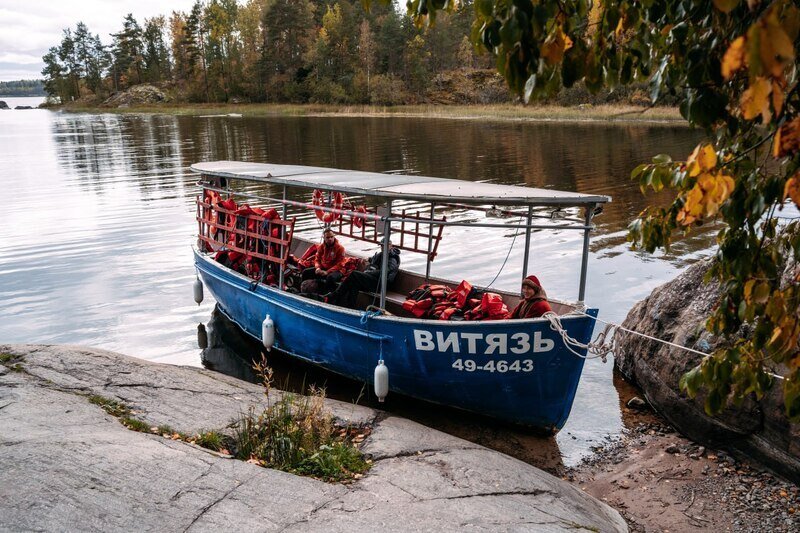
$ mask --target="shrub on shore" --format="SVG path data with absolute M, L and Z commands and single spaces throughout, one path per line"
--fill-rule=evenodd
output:
M 259 412 L 252 408 L 228 425 L 229 432 L 206 431 L 192 436 L 179 432 L 166 425 L 155 427 L 136 417 L 132 408 L 119 401 L 98 395 L 89 395 L 88 400 L 116 418 L 127 428 L 134 431 L 159 435 L 165 438 L 187 442 L 257 465 L 313 477 L 330 482 L 342 482 L 359 477 L 369 469 L 371 462 L 358 450 L 358 446 L 370 432 L 369 428 L 337 425 L 333 416 L 325 407 L 325 390 L 312 387 L 310 395 L 304 397 L 285 392 L 276 403 L 269 402 L 272 385 L 272 371 L 264 358 L 253 366 L 261 378 L 268 406 Z

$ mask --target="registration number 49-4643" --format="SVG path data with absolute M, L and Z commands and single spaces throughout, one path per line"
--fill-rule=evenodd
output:
M 462 359 L 460 358 L 455 360 L 451 366 L 456 370 L 470 372 L 479 371 L 504 373 L 509 372 L 529 372 L 533 371 L 534 366 L 532 359 L 516 360 L 510 362 L 503 360 L 490 360 L 484 363 L 480 364 L 474 360 L 470 359 Z

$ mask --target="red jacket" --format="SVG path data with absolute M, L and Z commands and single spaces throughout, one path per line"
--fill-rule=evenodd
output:
M 520 302 L 508 316 L 509 319 L 519 319 L 536 318 L 540 317 L 545 313 L 552 310 L 546 299 L 539 297 L 534 297 L 529 300 L 523 299 Z
M 326 246 L 324 243 L 318 246 L 314 264 L 315 268 L 322 269 L 328 271 L 341 271 L 341 266 L 345 259 L 345 251 L 343 246 L 337 242 L 339 240 L 334 240 L 333 246 Z

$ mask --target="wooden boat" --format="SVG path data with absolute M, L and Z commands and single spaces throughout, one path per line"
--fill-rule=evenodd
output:
M 388 371 L 388 389 L 397 393 L 552 432 L 562 428 L 571 410 L 598 309 L 583 306 L 592 218 L 609 198 L 605 196 L 434 178 L 309 167 L 222 161 L 193 164 L 204 192 L 197 199 L 198 242 L 193 251 L 199 279 L 215 298 L 221 310 L 247 334 L 268 341 L 270 347 L 368 384 L 376 378 L 376 365 Z M 548 300 L 565 335 L 577 342 L 569 347 L 551 319 L 456 321 L 421 319 L 410 315 L 402 306 L 408 292 L 427 282 L 456 288 L 458 281 L 431 278 L 429 271 L 445 226 L 469 225 L 503 228 L 515 227 L 503 221 L 457 222 L 436 213 L 454 205 L 476 209 L 518 209 L 524 219 L 525 251 L 522 277 L 526 276 L 531 229 L 573 229 L 584 232 L 578 302 Z M 426 254 L 426 274 L 401 270 L 391 285 L 386 278 L 387 263 L 383 260 L 381 281 L 374 294 L 361 294 L 358 309 L 350 309 L 301 296 L 286 290 L 284 274 L 292 256 L 300 256 L 312 242 L 295 234 L 295 218 L 289 218 L 289 209 L 314 210 L 339 235 L 380 245 L 386 258 L 390 243 L 406 252 Z M 214 260 L 220 250 L 235 250 L 280 271 L 271 283 L 257 281 Z M 275 206 L 282 216 L 271 219 L 257 214 L 237 214 L 210 200 L 210 193 Z M 311 192 L 317 190 L 335 200 L 313 204 L 289 199 L 287 191 Z M 502 295 L 510 310 L 519 300 L 519 294 L 492 290 Z M 370 207 L 337 202 L 344 195 L 373 203 Z M 562 213 L 582 209 L 582 216 L 552 217 L 552 212 Z M 266 316 L 275 327 L 268 332 L 264 330 Z M 378 304 L 368 311 L 369 302 Z

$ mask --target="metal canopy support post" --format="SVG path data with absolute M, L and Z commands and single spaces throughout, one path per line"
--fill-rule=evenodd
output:
M 430 277 L 431 261 L 431 254 L 433 231 L 434 226 L 433 222 L 435 211 L 435 204 L 431 202 L 431 208 L 430 217 L 431 221 L 429 224 L 429 234 L 427 251 L 426 262 L 426 272 L 425 279 L 427 283 Z
M 528 206 L 526 229 L 525 243 L 523 264 L 522 273 L 522 279 L 525 279 L 527 276 L 528 267 L 531 236 L 531 227 L 533 212 L 533 206 Z
M 390 221 L 392 201 L 390 199 L 387 203 L 387 217 L 384 221 L 382 254 L 381 271 L 380 300 L 380 309 L 385 309 L 385 304 L 388 281 L 388 269 L 389 247 L 391 228 L 391 221 Z
M 285 221 L 287 215 L 286 192 L 286 187 L 284 184 L 283 188 L 282 195 L 283 204 L 282 202 L 282 210 L 281 219 Z M 279 266 L 280 269 L 278 279 L 278 284 L 279 290 L 283 290 L 284 284 L 284 270 L 283 266 Z M 281 257 L 286 258 L 286 254 L 285 245 L 281 243 Z M 285 241 L 285 226 L 281 225 L 281 239 Z
M 596 204 L 590 204 L 586 206 L 585 221 L 585 226 L 583 244 L 579 288 L 579 294 L 578 299 L 580 304 L 584 303 L 587 274 L 589 247 L 591 224 Z

